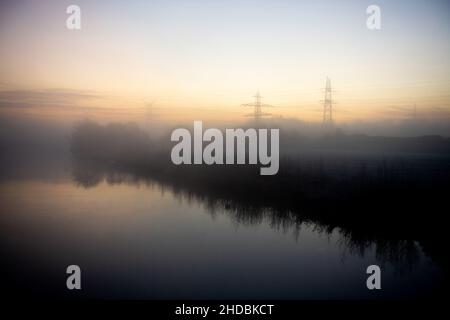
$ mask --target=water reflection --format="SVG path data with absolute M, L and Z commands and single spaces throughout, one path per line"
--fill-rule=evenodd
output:
M 296 133 L 282 132 L 280 144 L 280 170 L 276 176 L 260 176 L 258 167 L 251 166 L 176 166 L 171 164 L 169 139 L 157 142 L 152 140 L 135 127 L 127 125 L 102 126 L 94 123 L 82 123 L 74 132 L 71 142 L 73 177 L 76 184 L 89 189 L 104 180 L 111 185 L 125 184 L 134 186 L 154 185 L 173 194 L 176 199 L 203 204 L 206 212 L 213 217 L 224 215 L 233 221 L 235 225 L 265 228 L 291 234 L 297 239 L 302 237 L 302 229 L 317 242 L 316 250 L 325 250 L 318 239 L 324 236 L 338 241 L 344 262 L 346 256 L 366 258 L 370 255 L 376 259 L 372 263 L 393 266 L 396 273 L 404 274 L 418 270 L 424 253 L 445 271 L 448 278 L 447 239 L 447 225 L 442 222 L 442 207 L 446 206 L 450 184 L 450 140 L 439 137 L 402 138 L 335 135 L 308 139 Z M 321 267 L 316 255 L 302 257 L 317 269 Z M 321 279 L 324 274 L 309 269 L 311 279 Z M 334 271 L 345 272 L 345 262 L 337 267 L 333 261 Z M 284 262 L 283 267 L 298 259 L 291 256 Z M 436 285 L 435 281 L 428 279 L 427 284 Z M 270 257 L 276 257 L 279 253 L 272 253 Z M 227 261 L 225 266 L 235 263 Z M 330 259 L 331 253 L 323 259 Z M 271 246 L 270 241 L 263 244 Z
M 266 225 L 274 230 L 285 233 L 291 233 L 297 240 L 303 226 L 307 227 L 321 235 L 330 236 L 336 231 L 340 234 L 339 244 L 344 252 L 363 257 L 367 251 L 374 251 L 377 261 L 382 264 L 389 263 L 394 265 L 399 273 L 412 269 L 415 263 L 419 262 L 421 255 L 421 245 L 413 238 L 396 238 L 391 236 L 389 228 L 377 229 L 371 224 L 363 223 L 367 219 L 350 221 L 345 217 L 338 219 L 316 211 L 310 206 L 289 208 L 285 203 L 273 203 L 269 206 L 259 205 L 243 197 L 233 198 L 229 192 L 220 193 L 213 189 L 205 188 L 198 189 L 188 184 L 180 183 L 180 179 L 166 180 L 159 179 L 160 175 L 141 172 L 141 174 L 129 173 L 125 169 L 114 166 L 101 166 L 89 161 L 84 161 L 74 158 L 72 164 L 72 175 L 75 184 L 84 188 L 92 188 L 103 182 L 113 185 L 124 184 L 138 187 L 143 185 L 157 187 L 163 192 L 169 192 L 180 201 L 185 200 L 190 203 L 195 202 L 201 203 L 211 216 L 225 214 L 236 224 L 247 226 Z M 324 206 L 318 206 L 317 210 L 328 209 Z M 333 208 L 339 212 L 341 208 Z M 237 190 L 242 190 L 238 185 Z
M 72 152 L 58 158 L 46 152 L 37 152 L 0 164 L 2 258 L 7 290 L 25 287 L 38 296 L 47 291 L 58 296 L 68 294 L 60 284 L 65 282 L 64 267 L 78 261 L 88 278 L 84 293 L 88 297 L 178 298 L 279 299 L 406 297 L 441 293 L 448 283 L 447 238 L 448 228 L 443 219 L 449 189 L 450 165 L 445 149 L 448 142 L 430 139 L 442 147 L 437 154 L 386 155 L 382 152 L 354 153 L 345 148 L 356 148 L 353 138 L 334 138 L 333 144 L 345 145 L 339 152 L 314 152 L 316 145 L 305 149 L 293 138 L 289 150 L 299 152 L 300 156 L 283 150 L 279 174 L 271 177 L 260 177 L 258 168 L 247 166 L 195 166 L 179 167 L 171 165 L 167 146 L 150 141 L 136 127 L 116 125 L 107 127 L 91 124 L 75 134 L 70 146 Z M 384 290 L 379 293 L 369 292 L 365 286 L 365 268 L 371 264 L 382 265 Z M 413 150 L 422 141 L 413 139 L 408 147 Z M 386 139 L 393 149 L 400 144 Z M 437 149 L 427 142 L 427 149 Z
M 427 253 L 435 261 L 441 252 L 433 241 L 425 245 L 421 242 L 434 239 L 430 237 L 415 243 L 415 237 L 399 231 L 400 236 L 395 237 L 385 229 L 378 230 L 366 222 L 327 215 L 310 205 L 295 206 L 290 202 L 263 201 L 264 205 L 249 200 L 239 185 L 235 189 L 203 187 L 207 181 L 195 184 L 176 175 L 141 171 L 137 174 L 130 168 L 100 164 L 73 158 L 71 166 L 72 179 L 27 179 L 2 181 L 0 185 L 2 209 L 1 226 L 3 269 L 7 277 L 4 284 L 9 291 L 16 288 L 18 296 L 25 294 L 66 296 L 64 267 L 75 261 L 82 266 L 86 276 L 83 296 L 105 298 L 174 298 L 280 299 L 406 297 L 434 294 L 442 279 L 440 269 L 422 254 L 423 248 L 433 250 Z M 384 290 L 379 294 L 373 294 L 365 288 L 365 268 L 372 263 L 382 265 Z

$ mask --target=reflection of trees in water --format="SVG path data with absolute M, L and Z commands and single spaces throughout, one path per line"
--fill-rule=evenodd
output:
M 355 255 L 363 256 L 368 252 L 374 252 L 376 258 L 379 263 L 391 263 L 400 271 L 410 269 L 420 258 L 420 249 L 413 240 L 398 240 L 366 235 L 362 232 L 341 226 L 337 223 L 330 223 L 313 218 L 314 214 L 304 214 L 297 210 L 279 209 L 275 207 L 265 207 L 247 203 L 241 203 L 230 198 L 222 198 L 212 193 L 195 191 L 180 185 L 175 181 L 169 182 L 163 182 L 149 176 L 140 176 L 124 172 L 120 169 L 109 167 L 101 167 L 90 162 L 79 162 L 75 160 L 73 164 L 73 179 L 76 184 L 85 188 L 94 187 L 104 181 L 110 185 L 119 184 L 124 184 L 136 186 L 158 187 L 162 193 L 169 191 L 177 200 L 201 204 L 213 216 L 220 214 L 226 214 L 234 223 L 245 226 L 266 225 L 275 230 L 285 233 L 291 232 L 297 240 L 302 227 L 307 227 L 316 233 L 330 236 L 337 231 L 339 238 L 338 242 L 343 251 Z
M 84 187 L 92 187 L 104 180 L 111 184 L 154 185 L 163 191 L 167 189 L 178 198 L 202 203 L 212 215 L 225 213 L 237 223 L 244 225 L 266 224 L 274 229 L 298 235 L 303 226 L 313 227 L 315 231 L 329 236 L 334 232 L 340 232 L 342 245 L 349 252 L 361 255 L 373 251 L 379 261 L 412 264 L 420 255 L 415 239 L 425 252 L 442 265 L 448 266 L 446 257 L 447 241 L 441 235 L 447 233 L 446 226 L 441 220 L 450 188 L 450 144 L 448 139 L 430 137 L 403 139 L 399 138 L 349 137 L 343 136 L 329 137 L 311 142 L 309 146 L 298 136 L 289 136 L 280 142 L 284 149 L 298 151 L 301 157 L 281 152 L 280 170 L 276 176 L 260 176 L 258 166 L 173 166 L 170 160 L 170 146 L 152 141 L 135 126 L 119 124 L 104 126 L 89 122 L 76 128 L 72 137 L 71 144 L 74 179 L 76 183 Z M 334 147 L 334 152 L 316 152 L 319 148 Z M 408 154 L 400 156 L 396 153 L 401 149 L 408 150 Z M 391 156 L 385 156 L 386 151 L 391 152 Z
M 368 239 L 366 238 L 356 237 L 348 230 L 340 230 L 341 237 L 340 240 L 340 244 L 345 251 L 362 256 L 364 256 L 365 252 L 369 250 L 373 250 L 377 261 L 382 264 L 389 263 L 393 264 L 399 272 L 400 271 L 411 270 L 413 265 L 420 260 L 420 246 L 413 240 L 402 240 L 378 238 L 372 238 Z

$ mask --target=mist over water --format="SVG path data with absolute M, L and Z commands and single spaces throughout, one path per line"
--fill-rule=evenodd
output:
M 444 253 L 448 242 L 445 238 L 446 226 L 442 221 L 442 208 L 448 195 L 450 143 L 447 138 L 433 136 L 412 138 L 374 137 L 348 134 L 340 130 L 329 132 L 295 130 L 288 124 L 280 128 L 280 172 L 273 177 L 260 177 L 258 166 L 174 166 L 170 160 L 170 127 L 153 134 L 134 123 L 99 123 L 88 121 L 69 127 L 22 126 L 30 131 L 15 135 L 3 135 L 1 172 L 2 206 L 2 253 L 10 258 L 3 268 L 8 276 L 7 285 L 12 288 L 23 288 L 28 294 L 65 295 L 65 289 L 57 284 L 65 277 L 55 270 L 75 262 L 82 266 L 86 278 L 84 296 L 89 297 L 139 298 L 280 298 L 295 299 L 427 297 L 440 294 L 448 280 L 448 263 Z M 383 272 L 383 288 L 389 289 L 373 295 L 365 287 L 365 268 L 371 264 L 381 265 Z M 26 281 L 36 273 L 47 275 L 39 287 Z M 29 259 L 33 272 L 28 274 L 20 262 Z M 36 128 L 43 129 L 39 135 L 29 134 Z
M 183 299 L 226 299 L 310 299 L 446 299 L 450 281 L 448 212 L 450 194 L 450 1 L 396 0 L 371 4 L 358 0 L 280 1 L 160 1 L 50 1 L 0 1 L 0 262 L 2 289 L 10 299 L 38 298 Z M 259 143 L 257 161 L 248 161 L 255 153 L 235 149 L 235 161 L 245 154 L 247 164 L 206 164 L 214 155 L 202 152 L 214 141 L 202 141 L 190 150 L 196 164 L 174 165 L 172 133 L 193 137 L 195 120 L 202 123 L 204 133 L 208 128 L 218 129 L 226 139 L 226 129 L 273 129 L 279 143 L 279 156 Z M 67 286 L 67 266 L 80 266 L 82 291 Z M 374 265 L 381 267 L 381 290 L 370 290 L 367 270 Z M 154 303 L 173 315 L 171 302 Z M 294 314 L 305 314 L 299 303 L 290 304 Z M 274 175 L 261 175 L 263 167 L 272 167 Z M 270 150 L 278 149 L 270 138 Z M 215 131 L 214 143 L 222 136 Z M 214 157 L 223 151 L 217 146 Z M 146 310 L 153 317 L 156 309 Z M 224 163 L 228 153 L 224 144 Z

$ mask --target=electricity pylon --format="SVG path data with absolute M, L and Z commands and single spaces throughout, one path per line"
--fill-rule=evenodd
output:
M 259 122 L 262 117 L 265 116 L 270 115 L 270 113 L 263 113 L 262 110 L 263 107 L 274 107 L 274 106 L 266 104 L 262 104 L 261 99 L 263 98 L 262 97 L 258 91 L 254 97 L 256 102 L 252 103 L 241 104 L 241 106 L 248 107 L 248 106 L 253 107 L 254 107 L 254 113 L 253 115 L 256 122 Z
M 154 98 L 153 101 L 149 103 L 148 103 L 145 101 L 144 100 L 145 105 L 144 110 L 144 124 L 143 122 L 144 128 L 148 128 L 150 127 L 150 123 L 153 117 L 152 116 L 153 110 L 153 106 L 156 100 Z
M 329 126 L 333 124 L 333 114 L 332 105 L 333 107 L 332 93 L 331 82 L 329 78 L 327 76 L 326 82 L 325 93 L 324 102 L 323 100 L 324 105 L 323 112 L 323 124 L 327 126 Z

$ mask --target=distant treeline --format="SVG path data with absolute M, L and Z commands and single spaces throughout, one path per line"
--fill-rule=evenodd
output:
M 157 183 L 172 190 L 176 194 L 195 198 L 207 204 L 213 211 L 222 208 L 241 222 L 248 223 L 269 219 L 274 226 L 297 226 L 305 222 L 313 222 L 330 232 L 335 228 L 339 228 L 356 248 L 363 249 L 375 242 L 379 248 L 385 247 L 387 255 L 412 249 L 412 241 L 419 241 L 426 251 L 443 264 L 448 265 L 444 249 L 448 241 L 441 238 L 446 229 L 445 221 L 447 202 L 450 194 L 450 140 L 439 137 L 398 138 L 358 136 L 347 136 L 343 134 L 327 135 L 319 138 L 297 137 L 293 134 L 280 132 L 281 157 L 279 174 L 272 176 L 259 176 L 259 167 L 247 165 L 199 165 L 175 166 L 170 159 L 171 142 L 154 140 L 133 124 L 113 124 L 102 126 L 89 121 L 79 124 L 74 130 L 71 141 L 74 179 L 83 187 L 91 187 L 106 179 L 110 183 Z M 403 249 L 391 246 L 400 244 Z

